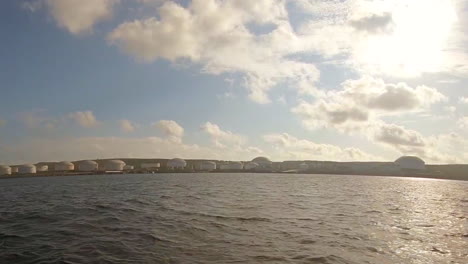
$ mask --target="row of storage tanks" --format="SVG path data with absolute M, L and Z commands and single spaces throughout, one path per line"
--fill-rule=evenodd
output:
M 102 171 L 116 171 L 133 170 L 134 166 L 126 165 L 122 160 L 106 160 L 101 168 L 96 161 L 87 160 L 78 162 L 76 164 L 67 161 L 59 162 L 54 165 L 54 171 L 75 171 L 89 172 L 101 170 Z M 211 161 L 202 161 L 196 164 L 193 169 L 208 171 L 219 169 L 220 170 L 272 170 L 272 163 L 267 157 L 258 157 L 247 163 L 237 162 L 232 162 L 218 163 Z M 9 175 L 14 173 L 25 174 L 33 174 L 39 172 L 44 172 L 49 170 L 48 165 L 38 165 L 27 164 L 13 167 L 5 166 L 0 166 L 0 175 Z M 393 163 L 401 169 L 418 170 L 425 170 L 425 162 L 418 157 L 410 156 L 403 156 Z M 179 158 L 175 158 L 168 161 L 166 165 L 167 169 L 183 169 L 187 167 L 187 162 L 184 160 Z M 142 169 L 156 169 L 160 167 L 160 163 L 144 163 L 140 165 Z M 309 168 L 309 164 L 303 163 L 299 165 L 299 170 L 305 170 Z
M 98 169 L 110 171 L 116 171 L 129 170 L 133 169 L 133 166 L 127 166 L 123 161 L 117 160 L 109 160 L 104 162 L 104 167 L 101 169 L 96 161 L 86 160 L 75 163 L 64 161 L 54 164 L 54 171 L 60 171 L 64 172 L 69 171 L 79 171 L 86 172 L 97 171 Z M 49 167 L 47 165 L 43 165 L 23 164 L 25 165 L 13 166 L 12 167 L 8 166 L 0 165 L 0 175 L 9 175 L 17 173 L 20 174 L 34 174 L 40 172 L 44 172 L 49 171 Z
M 127 165 L 121 160 L 105 160 L 102 167 L 96 161 L 86 160 L 75 163 L 64 161 L 54 164 L 54 171 L 59 171 L 63 172 L 72 171 L 90 172 L 99 170 L 104 171 L 113 171 L 134 170 L 133 166 Z M 197 164 L 195 169 L 209 171 L 218 169 L 223 170 L 239 170 L 243 169 L 250 170 L 257 168 L 270 168 L 272 163 L 270 160 L 264 157 L 259 157 L 247 163 L 235 162 L 229 162 L 223 163 L 218 166 L 215 162 L 209 161 L 203 161 Z M 45 172 L 49 170 L 48 165 L 42 165 L 24 164 L 26 165 L 14 166 L 0 166 L 0 175 L 8 175 L 16 173 L 21 174 L 34 174 L 38 172 Z M 183 169 L 187 167 L 187 162 L 184 160 L 179 158 L 175 158 L 168 161 L 166 165 L 167 169 Z M 142 169 L 153 169 L 161 167 L 159 163 L 144 163 L 140 165 Z

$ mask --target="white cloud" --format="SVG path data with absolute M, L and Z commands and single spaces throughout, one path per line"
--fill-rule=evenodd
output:
M 357 148 L 343 148 L 333 145 L 316 143 L 312 141 L 304 139 L 299 139 L 286 133 L 277 134 L 276 132 L 272 134 L 264 135 L 263 138 L 267 143 L 272 144 L 277 149 L 275 155 L 279 155 L 284 159 L 297 159 L 302 160 L 306 159 L 319 160 L 352 161 L 369 161 L 382 160 L 382 158 L 367 153 Z
M 222 130 L 219 126 L 210 122 L 207 122 L 201 126 L 201 129 L 205 132 L 210 136 L 212 141 L 215 145 L 215 146 L 224 148 L 228 145 L 232 147 L 239 147 L 244 144 L 246 143 L 246 138 L 243 136 L 236 134 L 235 134 L 230 131 L 226 131 Z
M 92 31 L 93 26 L 98 22 L 106 19 L 112 16 L 112 11 L 114 4 L 120 0 L 46 0 L 46 3 L 53 17 L 59 26 L 67 30 L 73 34 L 80 34 Z
M 136 128 L 135 129 L 135 125 L 129 120 L 124 120 L 126 119 L 119 121 L 121 131 L 127 133 L 134 132 Z
M 19 119 L 26 127 L 30 129 L 41 128 L 51 129 L 56 127 L 59 122 L 60 121 L 56 118 L 49 116 L 45 110 L 41 109 L 36 109 L 36 110 L 25 112 L 20 113 L 19 115 Z
M 467 129 L 468 131 L 468 116 L 464 116 L 464 117 L 459 118 L 457 122 L 458 127 L 462 129 Z
M 31 1 L 26 1 L 21 3 L 21 6 L 22 8 L 34 13 L 35 12 L 42 8 L 43 4 L 43 1 L 39 0 L 33 0 Z
M 468 97 L 461 97 L 459 100 L 460 103 L 463 104 L 468 104 Z
M 422 0 L 408 1 L 404 0 L 386 1 L 371 0 L 335 1 L 295 0 L 305 11 L 309 11 L 313 17 L 307 23 L 300 25 L 299 30 L 303 43 L 308 51 L 312 50 L 329 57 L 334 56 L 339 56 L 337 60 L 353 69 L 363 73 L 385 75 L 399 77 L 410 77 L 419 76 L 424 73 L 446 72 L 450 74 L 468 74 L 468 69 L 466 49 L 466 42 L 462 17 L 466 16 L 466 8 L 454 1 L 438 0 Z M 434 20 L 434 16 L 441 19 Z
M 267 92 L 280 83 L 291 82 L 296 85 L 302 82 L 312 86 L 319 76 L 319 72 L 314 65 L 295 60 L 287 57 L 297 51 L 295 44 L 297 37 L 290 26 L 285 7 L 285 2 L 272 0 L 250 1 L 245 0 L 231 1 L 197 0 L 190 3 L 188 7 L 184 7 L 171 1 L 165 2 L 159 10 L 159 18 L 154 17 L 146 19 L 123 23 L 108 35 L 108 40 L 119 47 L 125 52 L 142 61 L 151 62 L 161 58 L 173 61 L 187 60 L 203 67 L 202 72 L 212 74 L 238 72 L 244 75 L 245 84 L 249 92 L 249 98 L 259 103 L 266 103 L 270 102 Z M 255 35 L 249 29 L 249 24 L 262 25 L 273 25 L 273 30 L 265 34 Z
M 99 122 L 97 120 L 92 111 L 77 111 L 79 112 L 74 112 L 69 114 L 68 117 L 76 123 L 81 126 L 87 128 L 93 127 L 97 125 L 98 125 Z
M 430 106 L 435 103 L 447 100 L 446 97 L 435 89 L 425 86 L 420 86 L 413 88 L 404 83 L 390 84 L 379 79 L 366 76 L 357 80 L 350 80 L 343 82 L 341 90 L 336 90 L 321 94 L 313 103 L 302 101 L 299 105 L 292 109 L 292 111 L 302 117 L 304 125 L 312 129 L 322 127 L 346 128 L 354 124 L 366 122 L 371 122 L 378 117 L 389 115 L 393 115 L 426 110 Z
M 161 131 L 170 141 L 177 142 L 182 142 L 182 138 L 184 134 L 184 129 L 176 122 L 172 120 L 161 120 L 153 125 Z

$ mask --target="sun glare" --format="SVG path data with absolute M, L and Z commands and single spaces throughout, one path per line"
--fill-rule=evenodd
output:
M 454 2 L 450 1 L 438 0 L 419 0 L 417 1 L 405 1 L 393 6 L 391 11 L 392 17 L 392 24 L 389 30 L 386 34 L 379 34 L 368 37 L 365 41 L 361 42 L 357 51 L 358 60 L 369 67 L 371 71 L 375 71 L 388 75 L 409 77 L 413 76 L 417 76 L 424 72 L 433 72 L 442 70 L 449 61 L 447 49 L 449 41 L 452 36 L 452 29 L 457 19 Z

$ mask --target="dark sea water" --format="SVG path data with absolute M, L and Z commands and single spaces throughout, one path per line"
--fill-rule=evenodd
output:
M 315 175 L 245 174 L 154 174 L 6 179 L 0 180 L 0 263 L 341 263 L 468 263 L 468 182 L 405 178 Z

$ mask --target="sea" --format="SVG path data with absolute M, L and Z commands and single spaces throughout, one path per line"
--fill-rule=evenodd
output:
M 0 180 L 0 263 L 319 263 L 323 264 L 368 263 L 384 264 L 389 263 L 468 263 L 468 182 L 430 179 L 367 176 L 225 173 L 169 174 L 98 175 L 90 176 L 13 178 Z

